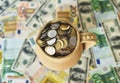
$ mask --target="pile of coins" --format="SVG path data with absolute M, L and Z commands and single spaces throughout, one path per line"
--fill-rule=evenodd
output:
M 46 54 L 54 57 L 60 57 L 65 56 L 69 54 L 75 49 L 77 41 L 77 35 L 76 31 L 73 26 L 72 26 L 68 23 L 64 21 L 58 21 L 56 22 L 51 22 L 46 25 L 42 31 L 38 39 L 37 40 L 38 45 L 39 45 Z

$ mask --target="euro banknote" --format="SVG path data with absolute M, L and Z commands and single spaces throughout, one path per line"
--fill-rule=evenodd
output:
M 91 48 L 91 51 L 95 58 L 96 65 L 97 67 L 102 65 L 111 64 L 111 62 L 115 63 L 114 57 L 111 49 L 107 40 L 107 38 L 105 34 L 105 32 L 103 28 L 92 28 L 94 29 L 89 29 L 88 31 L 93 33 L 96 35 L 97 39 L 97 42 L 96 40 L 97 44 Z
M 20 78 L 25 76 L 22 75 L 24 74 L 18 72 L 11 69 L 12 65 L 15 60 L 15 58 L 16 58 L 21 47 L 23 42 L 23 40 L 16 38 L 11 39 L 13 38 L 6 38 L 4 39 L 3 40 L 2 46 L 3 56 L 2 71 L 2 82 L 6 82 L 6 80 L 7 80 L 9 76 L 14 76 L 19 78 L 20 76 Z

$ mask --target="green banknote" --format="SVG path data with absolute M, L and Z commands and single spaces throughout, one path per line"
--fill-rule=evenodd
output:
M 109 66 L 104 66 L 100 67 L 90 71 L 90 74 L 92 78 L 93 82 L 94 83 L 119 83 L 120 82 L 116 73 L 113 67 Z
M 104 29 L 102 28 L 96 28 L 92 29 L 89 29 L 89 32 L 91 32 L 95 34 L 97 38 L 97 42 L 96 46 L 92 47 L 91 50 L 91 51 L 95 58 L 96 65 L 98 66 L 102 65 L 106 65 L 111 64 L 111 62 L 115 63 L 115 61 L 113 55 L 113 54 L 109 45 L 107 41 L 107 39 L 105 35 Z
M 110 4 L 110 0 L 91 0 L 93 9 L 96 11 L 99 11 L 103 13 L 109 11 L 113 10 L 113 7 L 111 3 Z
M 110 0 L 91 0 L 92 8 L 94 11 L 95 17 L 97 22 L 97 26 L 101 27 L 101 23 L 106 20 L 114 18 L 116 18 L 116 15 L 114 11 L 113 5 L 111 4 Z
M 6 82 L 6 78 L 7 79 L 11 76 L 19 77 L 23 77 L 23 75 L 22 74 L 11 69 L 12 65 L 15 60 L 15 59 L 17 56 L 19 51 L 20 51 L 22 44 L 24 40 L 23 39 L 15 38 L 7 38 L 3 39 L 2 47 L 3 55 L 2 72 L 2 81 L 5 82 Z

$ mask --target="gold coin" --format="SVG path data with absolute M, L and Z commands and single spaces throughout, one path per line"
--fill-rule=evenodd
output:
M 66 48 L 68 46 L 68 42 L 66 38 L 64 38 L 62 39 L 63 43 L 63 47 L 61 48 Z
M 76 34 L 76 33 L 75 29 L 71 27 L 70 29 L 71 31 L 70 35 L 75 36 Z
M 64 45 L 62 40 L 57 40 L 56 44 L 55 45 L 56 50 L 60 50 L 63 46 Z
M 40 40 L 37 40 L 38 45 L 42 46 L 41 47 L 45 46 L 45 42 L 39 39 Z
M 61 30 L 66 30 L 70 29 L 70 26 L 66 24 L 62 24 L 60 27 Z

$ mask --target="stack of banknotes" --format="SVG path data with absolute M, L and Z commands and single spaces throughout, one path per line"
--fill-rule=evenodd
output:
M 120 0 L 0 0 L 0 83 L 120 83 Z M 63 71 L 57 71 L 51 70 L 45 67 L 38 59 L 36 54 L 34 50 L 36 42 L 34 40 L 34 35 L 38 29 L 42 27 L 48 22 L 57 19 L 63 19 L 68 21 L 77 28 L 79 29 L 76 30 L 81 31 L 90 32 L 95 34 L 97 38 L 96 45 L 89 49 L 83 52 L 81 57 L 77 63 L 72 67 Z

